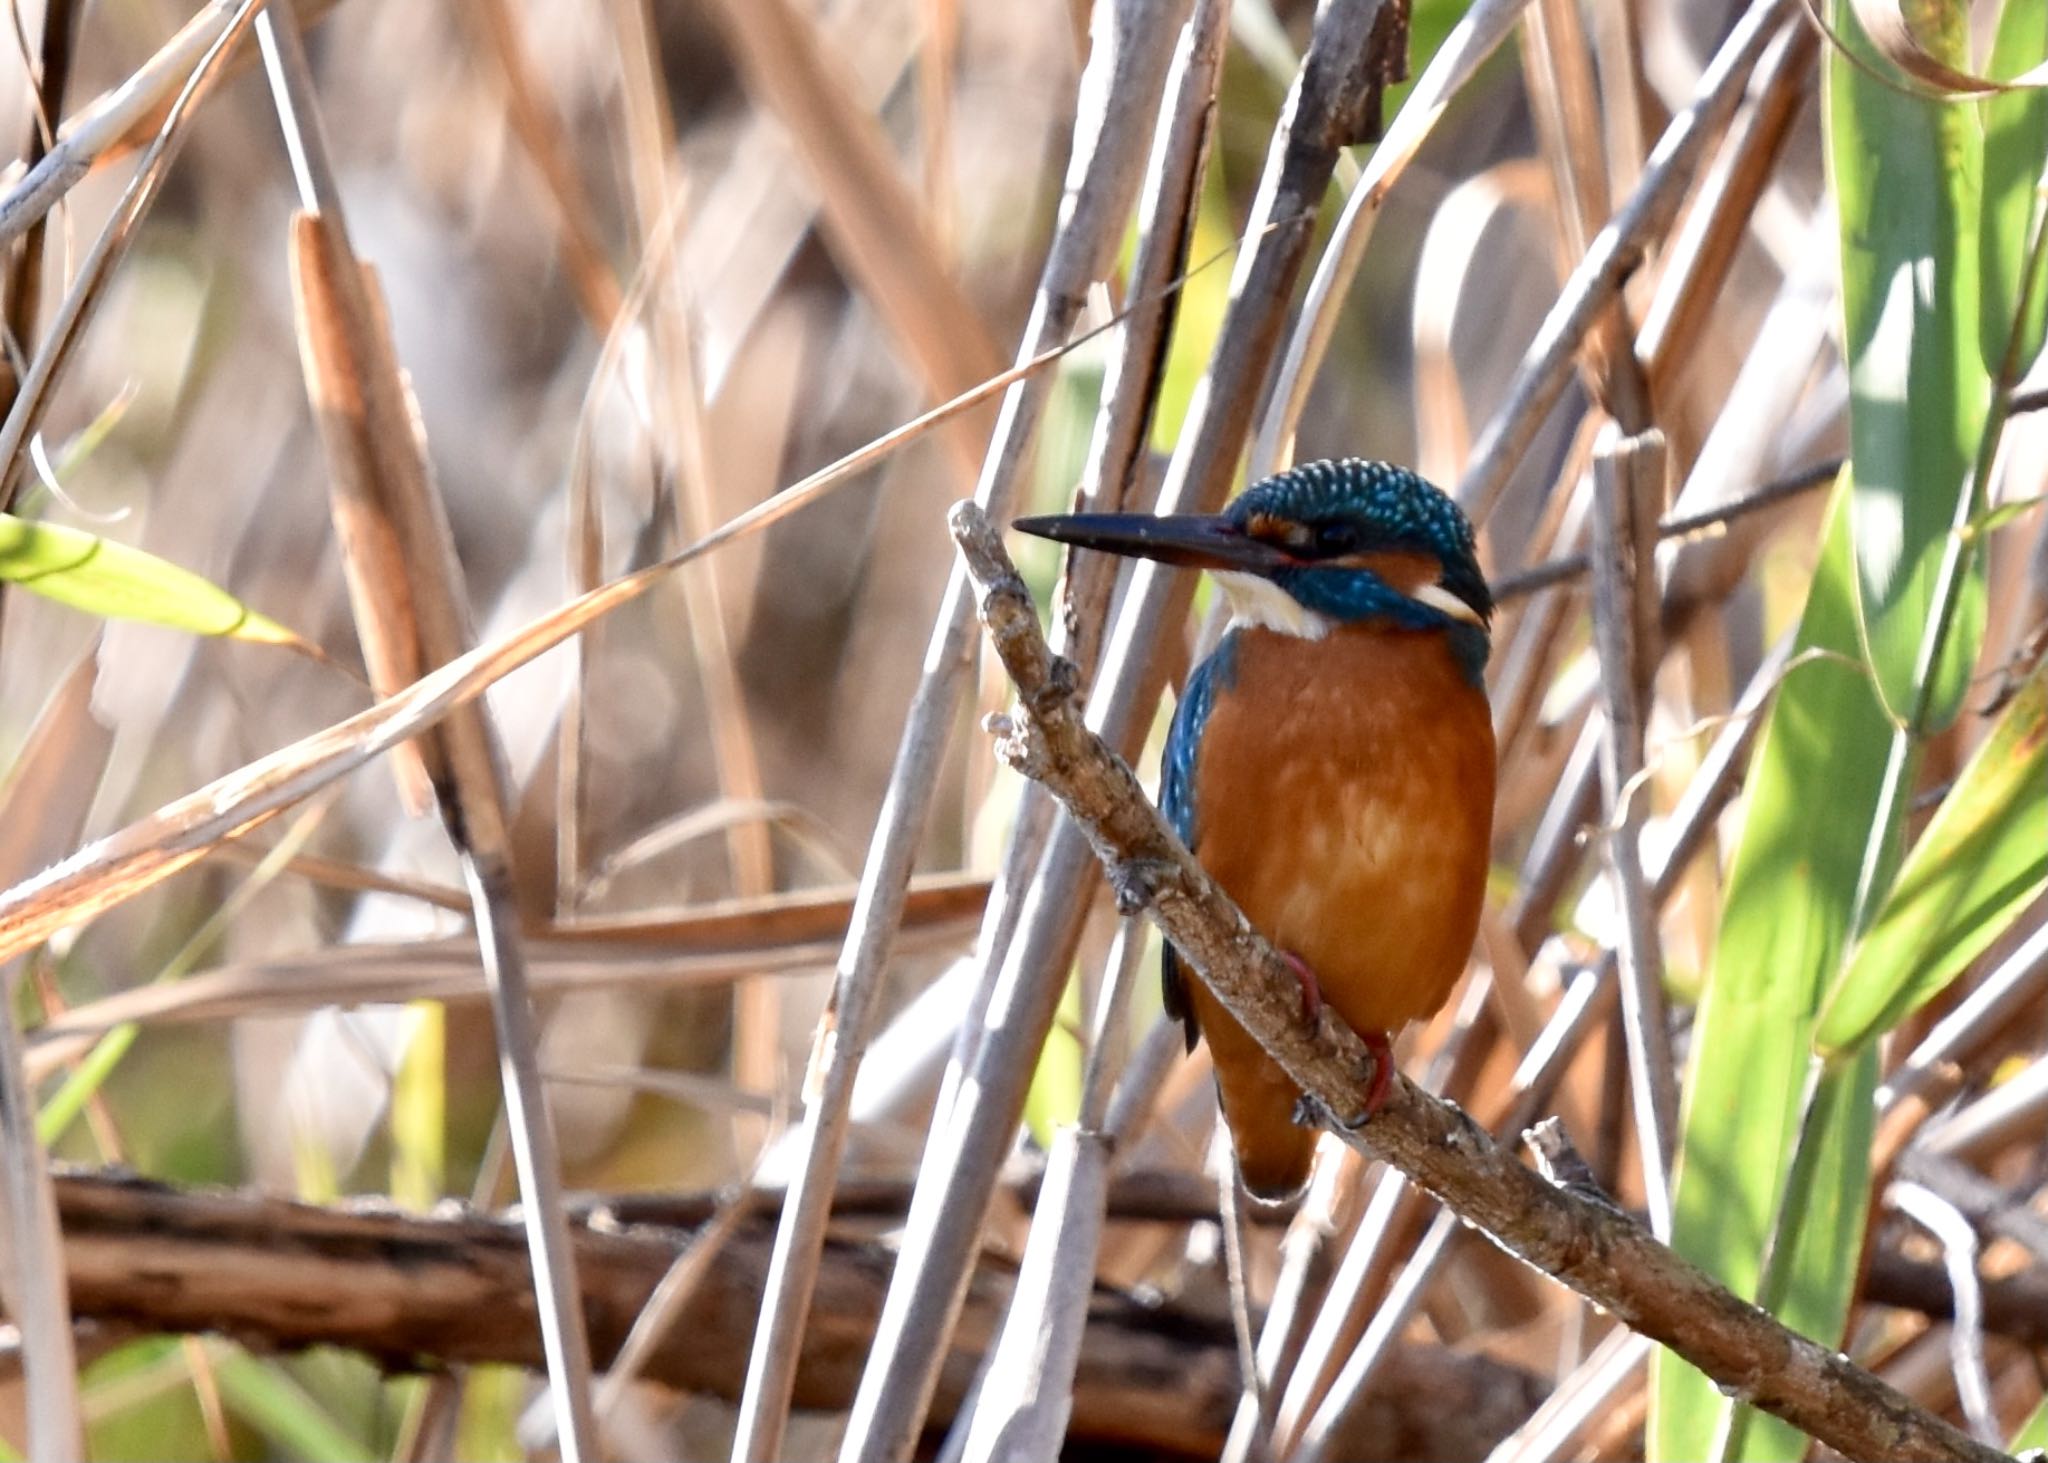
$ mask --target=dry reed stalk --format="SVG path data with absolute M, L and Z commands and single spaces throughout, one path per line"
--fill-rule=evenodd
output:
M 1712 322 L 1711 308 L 1725 285 L 1740 242 L 1751 229 L 1757 204 L 1774 173 L 1793 125 L 1815 86 L 1818 39 L 1807 26 L 1782 30 L 1757 67 L 1749 101 L 1734 122 L 1720 156 L 1671 241 L 1656 294 L 1645 314 L 1636 350 L 1647 365 L 1653 392 L 1661 396 L 1683 376 L 1682 368 Z
M 1047 848 L 1001 968 L 984 970 L 988 1017 L 961 1062 L 960 1097 L 933 1130 L 905 1238 L 905 1247 L 841 1452 L 843 1463 L 907 1456 L 935 1383 L 931 1338 L 951 1336 L 973 1243 L 1017 1123 L 1033 1066 L 1056 1010 L 1064 972 L 1088 902 L 1082 896 L 1092 859 L 1072 825 L 1061 824 Z M 1245 248 L 1233 276 L 1230 309 L 1168 472 L 1160 503 L 1167 512 L 1214 507 L 1227 495 L 1310 239 L 1313 216 L 1343 147 L 1356 140 L 1372 98 L 1354 83 L 1371 68 L 1379 5 L 1368 0 L 1325 8 L 1268 155 Z M 1090 714 L 1120 744 L 1138 734 L 1160 695 L 1167 669 L 1156 652 L 1163 636 L 1183 621 L 1192 585 L 1148 562 L 1129 581 Z
M 1172 92 L 1158 119 L 1141 196 L 1138 245 L 1126 294 L 1130 303 L 1106 370 L 1079 491 L 1081 499 L 1105 510 L 1150 496 L 1143 482 L 1146 447 L 1180 299 L 1176 281 L 1183 278 L 1213 128 L 1216 87 L 1231 7 L 1229 0 L 1196 0 L 1174 52 L 1167 83 Z M 934 1129 L 950 1110 L 984 1024 L 999 972 L 1014 941 L 1056 814 L 1041 788 L 1025 786 L 972 958 L 980 975 L 963 1016 L 935 1107 Z M 1087 678 L 1097 669 L 1110 603 L 1124 565 L 1110 555 L 1070 555 L 1060 592 L 1059 642 Z
M 459 1004 L 489 998 L 476 941 L 464 936 L 385 943 L 366 941 L 310 953 L 222 966 L 171 985 L 144 985 L 95 1000 L 50 1018 L 33 1035 L 26 1060 L 32 1078 L 39 1080 L 106 1031 L 122 1024 L 174 1025 L 423 999 Z M 673 943 L 658 929 L 527 933 L 529 975 L 533 990 L 554 995 L 616 991 L 675 991 L 728 988 L 743 977 L 814 972 L 830 965 L 838 940 L 830 929 L 808 935 L 703 943 L 684 920 Z M 981 885 L 969 904 L 954 903 L 949 893 L 934 906 L 914 896 L 901 947 L 907 955 L 956 948 L 968 937 L 986 885 Z
M 1701 77 L 1691 106 L 1675 118 L 1651 153 L 1636 190 L 1592 242 L 1525 355 L 1509 394 L 1478 440 L 1455 495 L 1477 521 L 1485 519 L 1567 383 L 1578 349 L 1640 263 L 1648 246 L 1667 232 L 1707 146 L 1719 135 L 1741 99 L 1746 80 L 1769 42 L 1783 25 L 1803 23 L 1792 17 L 1792 0 L 1755 0 Z
M 1611 1407 L 1615 1393 L 1638 1382 L 1652 1345 L 1646 1338 L 1617 1327 L 1558 1385 L 1522 1428 L 1501 1442 L 1486 1463 L 1559 1463 L 1586 1428 L 1598 1419 L 1602 1410 Z
M 0 1225 L 7 1237 L 5 1300 L 20 1334 L 24 1361 L 26 1423 L 31 1454 L 60 1463 L 85 1457 L 64 1243 L 45 1152 L 35 1128 L 36 1094 L 24 1077 L 20 1028 L 15 1016 L 15 970 L 0 966 Z
M 21 1319 L 26 1370 L 30 1449 L 36 1456 L 62 1460 L 83 1455 L 74 1351 L 58 1225 L 45 1154 L 34 1127 L 35 1095 L 24 1073 L 21 1034 L 12 1016 L 11 982 L 7 982 L 8 1011 L 0 1014 L 0 1164 L 15 1283 L 10 1299 Z M 72 357 L 80 329 L 115 263 L 122 257 L 186 131 L 182 123 L 219 76 L 223 61 L 260 10 L 262 0 L 245 0 L 238 9 L 219 8 L 224 25 L 215 36 L 194 35 L 189 70 L 166 69 L 165 77 L 182 77 L 174 102 L 119 202 L 86 256 L 27 372 L 20 379 L 0 428 L 0 506 L 11 506 L 30 441 L 47 407 L 53 386 Z M 44 177 L 49 186 L 12 209 L 0 208 L 0 238 L 28 229 L 82 173 L 79 151 L 60 157 L 54 148 L 31 175 Z
M 295 16 L 287 10 L 262 16 L 258 24 L 273 96 L 307 211 L 294 218 L 291 244 L 303 363 L 309 394 L 332 468 L 338 533 L 381 550 L 356 565 L 350 581 L 360 638 L 407 665 L 400 682 L 457 659 L 475 646 L 466 590 L 445 509 L 426 461 L 424 428 L 397 359 L 381 289 L 351 246 Z M 421 746 L 421 761 L 467 885 L 497 1039 L 503 1112 L 519 1181 L 560 1448 L 567 1463 L 597 1456 L 588 1341 L 562 1200 L 560 1166 L 537 1055 L 538 1040 L 515 899 L 508 809 L 513 802 L 502 744 L 481 703 L 458 708 Z
M 1254 477 L 1278 470 L 1292 460 L 1294 437 L 1314 379 L 1335 333 L 1339 309 L 1354 280 L 1384 199 L 1426 140 L 1449 103 L 1505 39 L 1529 0 L 1480 0 L 1466 12 L 1424 72 L 1385 137 L 1380 140 L 1350 195 L 1336 231 L 1317 265 L 1300 318 L 1288 342 L 1252 453 Z
M 1607 814 L 1603 845 L 1620 924 L 1616 952 L 1636 1135 L 1653 1234 L 1670 1237 L 1672 1168 L 1677 1142 L 1678 1080 L 1663 989 L 1663 961 L 1654 912 L 1650 906 L 1641 850 L 1643 816 L 1635 788 L 1644 760 L 1646 708 L 1661 655 L 1655 575 L 1655 521 L 1664 494 L 1665 456 L 1662 433 L 1624 438 L 1609 427 L 1595 456 L 1592 546 L 1595 630 L 1604 696 L 1605 725 L 1600 772 Z
M 798 1144 L 803 1172 L 783 1212 L 733 1452 L 736 1463 L 761 1463 L 779 1453 L 794 1367 L 846 1132 L 846 1113 L 862 1057 L 872 1033 L 877 985 L 901 920 L 901 901 L 936 790 L 936 773 L 965 683 L 972 645 L 971 598 L 965 576 L 956 566 L 948 582 L 863 873 L 861 891 L 828 1006 L 819 1023 Z M 1051 246 L 1019 352 L 1019 362 L 1037 357 L 1068 338 L 1089 286 L 1105 273 L 1136 188 L 1145 132 L 1131 122 L 1151 111 L 1163 83 L 1179 8 L 1105 0 L 1095 49 L 1081 84 L 1061 225 Z M 999 513 L 1007 511 L 1049 385 L 1041 377 L 1006 393 L 976 488 L 976 501 Z M 858 1421 L 849 1430 L 849 1447 L 862 1431 Z M 889 1349 L 878 1336 L 877 1356 Z
M 646 318 L 648 399 L 665 407 L 648 427 L 659 479 L 654 499 L 671 507 L 671 544 L 691 542 L 711 531 L 718 521 L 705 397 L 701 388 L 692 299 L 675 267 L 674 248 L 684 207 L 684 188 L 673 174 L 671 109 L 657 59 L 651 12 L 644 3 L 611 6 L 621 56 L 630 195 L 641 241 L 641 272 L 652 288 L 634 295 Z M 723 798 L 760 802 L 764 791 L 754 735 L 727 627 L 726 602 L 716 564 L 708 562 L 685 569 L 679 577 L 697 679 L 703 694 L 719 793 Z M 780 992 L 772 980 L 742 980 L 736 985 L 732 1068 L 740 1083 L 765 1088 L 782 1077 Z M 774 851 L 769 827 L 756 819 L 730 823 L 724 837 L 732 892 L 742 897 L 764 896 L 775 887 Z
M 1075 1124 L 1062 1129 L 1048 1158 L 1013 1297 L 985 1366 L 963 1452 L 964 1463 L 1055 1463 L 1064 1447 L 1088 1309 L 1095 1290 L 1096 1261 L 1119 1134 L 1110 1113 L 1128 1036 L 1128 1001 L 1146 945 L 1142 925 L 1127 920 L 1119 930 L 1092 1019 L 1080 1109 Z
M 29 114 L 21 157 L 30 172 L 43 160 L 52 144 L 70 86 L 77 31 L 84 7 L 73 0 L 54 0 L 43 7 L 35 58 L 27 70 Z M 48 216 L 33 220 L 7 259 L 3 297 L 7 335 L 23 352 L 31 352 L 38 333 L 42 303 Z M 11 406 L 17 381 L 12 357 L 0 362 L 0 409 Z
M 135 130 L 151 126 L 165 100 L 175 96 L 189 81 L 196 68 L 238 17 L 239 0 L 215 0 L 192 17 L 146 64 L 115 89 L 98 98 L 58 125 L 56 138 L 0 202 L 0 244 L 11 243 L 40 221 L 103 157 L 125 143 Z
M 265 0 L 217 0 L 224 19 L 219 30 L 200 26 L 170 61 L 164 75 L 153 78 L 151 85 L 178 86 L 173 101 L 109 218 L 83 259 L 0 425 L 0 509 L 11 506 L 21 477 L 26 448 L 42 422 L 54 386 L 72 357 L 82 325 L 160 190 L 163 177 L 185 140 L 187 119 L 220 79 L 229 56 L 262 11 Z M 11 215 L 0 205 L 0 244 L 41 216 L 77 178 L 69 177 L 33 208 Z M 60 166 L 61 145 L 44 158 L 42 167 Z
M 504 635 L 425 673 L 417 682 L 363 711 L 255 760 L 135 821 L 0 893 L 0 961 L 133 898 L 204 857 L 219 843 L 237 838 L 468 705 L 499 680 L 649 593 L 678 568 L 771 526 L 848 483 L 858 474 L 934 429 L 1043 371 L 1078 341 L 1046 351 L 847 454 L 728 520 L 713 532 L 665 560 L 598 586 Z
M 936 401 L 954 397 L 1002 371 L 1001 353 L 935 243 L 876 117 L 853 101 L 846 77 L 818 39 L 814 24 L 786 0 L 718 0 L 709 8 L 730 42 L 741 77 L 763 108 L 783 121 L 820 196 L 822 223 L 836 255 L 895 335 Z M 962 470 L 971 470 L 979 460 L 977 422 L 945 435 Z
M 1297 1448 L 1312 1417 L 1329 1410 L 1333 1417 L 1346 1416 L 1423 1294 L 1423 1284 L 1446 1252 L 1443 1238 L 1435 1234 L 1434 1206 L 1396 1171 L 1382 1170 L 1334 1272 L 1305 1321 L 1307 1334 L 1289 1362 L 1274 1416 L 1274 1445 L 1279 1456 Z M 1469 1046 L 1484 1044 L 1481 1020 L 1494 979 L 1471 978 L 1456 1004 L 1453 1029 L 1421 1081 L 1453 1101 L 1471 1097 L 1470 1066 L 1459 1061 Z M 1330 1401 L 1341 1379 L 1347 1401 Z
M 507 119 L 535 168 L 559 228 L 565 266 L 580 305 L 593 331 L 601 338 L 609 332 L 622 306 L 622 290 L 618 276 L 606 256 L 593 219 L 594 211 L 577 171 L 573 150 L 559 115 L 548 103 L 516 18 L 505 0 L 468 0 L 457 8 L 479 30 L 504 82 Z
M 1079 1129 L 1060 1138 L 1062 1191 L 1040 1197 L 1025 1250 L 1040 1263 L 1006 1315 L 1002 1338 L 986 1365 L 979 1409 L 1008 1423 L 980 1422 L 959 1437 L 963 1456 L 996 1448 L 1056 1454 L 1073 1383 L 1073 1361 L 1088 1291 L 1075 1282 L 1096 1272 L 1102 1239 L 1101 1213 L 1115 1138 L 1148 1105 L 1133 1095 L 1159 1074 L 1140 1065 L 1135 1086 L 1117 1088 L 1118 1117 L 1109 1119 L 1110 1083 L 1126 1034 L 1129 968 L 1141 945 L 1126 928 L 1109 955 L 1097 1000 Z M 1144 451 L 1163 375 L 1180 294 L 1168 286 L 1184 270 L 1213 129 L 1216 87 L 1230 11 L 1228 0 L 1196 0 L 1172 56 L 1139 204 L 1139 232 L 1126 293 L 1133 302 L 1105 372 L 1077 499 L 1092 510 L 1114 511 L 1144 498 Z M 978 970 L 999 969 L 1024 911 L 1023 891 L 1043 854 L 1054 810 L 1040 788 L 1026 785 L 996 885 L 1005 895 L 985 922 L 974 953 Z M 1076 555 L 1069 558 L 1060 591 L 1059 638 L 1086 678 L 1095 669 L 1121 564 L 1109 556 Z M 991 986 L 985 979 L 976 985 L 935 1110 L 934 1127 L 950 1112 L 972 1036 L 985 1021 Z

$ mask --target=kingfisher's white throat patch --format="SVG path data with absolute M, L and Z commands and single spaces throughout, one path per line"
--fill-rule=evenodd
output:
M 1238 572 L 1219 572 L 1215 576 L 1229 600 L 1235 624 L 1260 627 L 1310 640 L 1322 639 L 1334 624 L 1329 618 L 1305 607 L 1272 581 L 1256 575 Z

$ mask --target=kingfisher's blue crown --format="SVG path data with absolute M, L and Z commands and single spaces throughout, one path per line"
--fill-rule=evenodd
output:
M 1394 593 L 1375 573 L 1337 562 L 1375 553 L 1425 553 L 1441 564 L 1441 585 L 1484 620 L 1491 616 L 1492 599 L 1478 564 L 1473 530 L 1464 513 L 1445 493 L 1407 469 L 1383 462 L 1351 458 L 1306 463 L 1258 482 L 1231 503 L 1225 513 L 1241 532 L 1281 544 L 1292 561 L 1268 575 L 1303 605 L 1342 621 L 1384 614 L 1412 622 L 1441 623 L 1443 616 Z

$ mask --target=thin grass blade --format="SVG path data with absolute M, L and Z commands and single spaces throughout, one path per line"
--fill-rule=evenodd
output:
M 1859 941 L 1821 1018 L 1817 1041 L 1826 1053 L 1851 1052 L 1876 1039 L 1933 998 L 2022 914 L 2048 883 L 2048 667 L 2038 668 L 2007 707 L 1911 851 L 1869 930 Z

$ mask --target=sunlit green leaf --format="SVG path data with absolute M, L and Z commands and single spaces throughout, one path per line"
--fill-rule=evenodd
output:
M 1843 1335 L 1858 1279 L 1868 1205 L 1878 1069 L 1874 1050 L 1864 1052 L 1860 1060 L 1824 1069 L 1808 1059 L 1815 1089 L 1783 1200 L 1769 1267 L 1761 1289 L 1762 1303 L 1790 1328 L 1807 1336 L 1833 1338 Z M 1736 1430 L 1736 1446 L 1720 1456 L 1752 1460 L 1797 1459 L 1807 1450 L 1806 1436 L 1786 1422 L 1749 1408 L 1730 1409 L 1729 1426 Z
M 436 1001 L 411 1002 L 412 1026 L 393 1086 L 390 1103 L 392 1154 L 390 1190 L 397 1203 L 422 1208 L 429 1207 L 445 1193 L 447 1081 L 445 1008 Z
M 1074 1123 L 1079 1113 L 1084 1057 L 1079 1032 L 1082 1015 L 1079 983 L 1070 978 L 1061 1001 L 1058 1016 L 1042 1050 L 1025 1098 L 1024 1121 L 1039 1145 L 1049 1148 L 1056 1128 Z
M 1676 1245 L 1744 1294 L 1753 1295 L 1823 1342 L 1839 1336 L 1851 1294 L 1867 1190 L 1872 1052 L 1825 1066 L 1807 1043 L 1819 1035 L 1824 993 L 1862 1002 L 1866 1022 L 1894 1009 L 1902 984 L 1843 994 L 1864 972 L 1837 980 L 1852 934 L 1883 916 L 1921 737 L 1955 717 L 1982 641 L 1984 596 L 1980 551 L 1984 514 L 1993 378 L 2012 337 L 2043 133 L 2036 109 L 1929 100 L 1887 83 L 1845 0 L 1830 15 L 1867 62 L 1830 51 L 1826 65 L 1828 156 L 1842 230 L 1844 337 L 1850 364 L 1853 489 L 1835 505 L 1798 643 L 1866 658 L 1871 676 L 1860 679 L 1833 661 L 1789 681 L 1772 712 L 1755 759 L 1710 982 L 1695 1035 L 1674 1207 Z M 1772 1421 L 1743 1416 L 1694 1370 L 1660 1357 L 1647 1442 L 1652 1459 L 1797 1457 L 1806 1443 Z M 1930 981 L 1998 916 L 1981 884 L 1938 919 L 1908 890 L 1915 919 L 1882 933 L 1887 943 L 1913 936 L 1940 951 Z M 1968 66 L 1968 7 L 1958 4 L 1916 10 L 1920 44 L 1955 65 Z M 1998 44 L 2000 68 L 2037 60 L 2048 32 L 2009 15 Z M 2033 345 L 2039 311 L 2030 311 L 2019 344 Z M 1986 125 L 2004 154 L 1986 159 Z
M 2021 297 L 2027 233 L 2048 144 L 2048 89 L 2022 88 L 1995 95 L 1980 103 L 1985 134 L 1982 264 L 1985 302 L 1982 351 L 1988 371 L 2000 371 L 2013 328 L 2012 310 Z M 1988 74 L 2002 78 L 2020 75 L 2048 56 L 2048 6 L 2026 0 L 2010 0 L 2003 7 Z M 2020 322 L 2015 364 L 2020 375 L 2040 351 L 2048 305 L 2048 291 L 2038 291 L 2027 318 Z
M 1854 519 L 1858 587 L 1869 653 L 1883 698 L 1897 719 L 1936 729 L 1951 720 L 1965 692 L 1983 630 L 1984 590 L 1978 556 L 1968 552 L 1961 575 L 1944 591 L 1942 565 L 1962 495 L 1968 491 L 1992 396 L 1982 340 L 1988 326 L 1982 274 L 1983 122 L 1976 107 L 1912 95 L 1881 76 L 1883 62 L 1861 33 L 1848 0 L 1835 0 L 1833 22 L 1856 58 L 1829 48 L 1826 72 L 1828 154 L 1841 228 L 1843 309 L 1851 391 L 1850 434 L 1856 481 Z M 1969 62 L 1966 6 L 1927 7 L 1929 24 L 1915 32 L 1929 52 L 1956 65 Z M 1942 651 L 1931 683 L 1924 685 L 1923 642 L 1933 608 L 1944 595 L 1951 601 Z
M 209 636 L 219 636 L 310 649 L 289 629 L 253 610 L 205 578 L 141 550 L 82 530 L 0 514 L 0 578 L 38 595 L 105 618 L 141 621 Z
M 1979 534 L 1987 534 L 2005 526 L 2048 502 L 2048 494 L 2035 494 L 2006 501 L 1985 513 L 1971 525 L 1972 531 Z
M 2028 1450 L 2048 1449 L 2048 1398 L 2044 1398 L 2034 1411 L 2015 1433 L 2008 1447 L 2008 1452 L 2016 1455 Z
M 1757 1297 L 1782 1211 L 1809 1087 L 1815 1074 L 1812 1040 L 1818 1008 L 1845 946 L 1870 825 L 1876 814 L 1892 728 L 1859 662 L 1847 482 L 1837 489 L 1796 645 L 1836 653 L 1798 664 L 1777 693 L 1752 761 L 1746 802 L 1710 977 L 1693 1036 L 1674 1193 L 1674 1246 L 1744 1297 Z M 1651 1459 L 1706 1459 L 1732 1421 L 1732 1404 L 1700 1373 L 1664 1352 L 1656 1360 L 1648 1443 Z M 1818 1154 L 1799 1207 L 1848 1203 L 1825 1185 L 1845 1185 L 1858 1202 L 1862 1180 L 1839 1154 Z M 1822 1290 L 1837 1286 L 1834 1275 L 1816 1275 L 1800 1302 L 1811 1314 L 1832 1312 Z M 1828 817 L 1815 817 L 1814 788 L 1827 787 Z M 1807 1233 L 1817 1237 L 1837 1227 L 1821 1223 Z M 1802 1249 L 1800 1234 L 1778 1241 Z
M 1902 866 L 1886 900 L 1854 950 L 1822 1018 L 1817 1040 L 1824 1051 L 1842 1052 L 1879 1037 L 1939 992 L 1999 935 L 2048 885 L 2048 667 L 2037 669 L 2003 711 L 1995 728 L 1964 769 Z
M 465 1375 L 453 1456 L 478 1463 L 522 1463 L 528 1454 L 518 1440 L 517 1429 L 527 1385 L 526 1375 L 516 1367 L 492 1365 L 472 1367 Z

